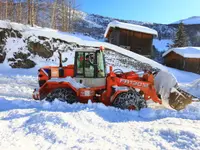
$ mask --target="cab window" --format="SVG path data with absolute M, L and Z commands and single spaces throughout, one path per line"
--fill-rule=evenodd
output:
M 105 70 L 104 61 L 103 52 L 98 52 L 97 55 L 97 69 L 98 73 L 97 71 L 97 77 L 102 78 L 100 77 L 105 77 Z
M 86 52 L 85 55 L 85 61 L 84 66 L 85 64 L 84 68 L 85 72 L 83 73 L 85 73 L 85 77 L 94 77 L 94 73 L 95 69 L 94 66 L 95 68 L 95 53 L 93 52 Z
M 78 75 L 83 74 L 83 63 L 84 57 L 83 52 L 79 52 L 77 58 L 77 74 L 80 74 Z

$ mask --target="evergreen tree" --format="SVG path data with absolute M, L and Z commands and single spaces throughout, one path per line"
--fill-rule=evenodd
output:
M 178 27 L 178 29 L 176 33 L 176 36 L 173 42 L 174 44 L 170 46 L 173 47 L 184 47 L 188 46 L 188 41 L 184 28 L 184 24 L 181 22 Z

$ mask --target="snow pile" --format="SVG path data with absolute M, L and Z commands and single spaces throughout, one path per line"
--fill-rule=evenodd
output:
M 163 54 L 163 57 L 167 55 L 168 54 L 173 51 L 174 52 L 184 57 L 185 58 L 200 58 L 200 47 L 182 47 L 180 48 L 173 48 L 167 51 Z
M 170 24 L 180 24 L 182 21 L 182 23 L 187 25 L 200 24 L 200 16 L 195 16 L 191 17 L 190 17 L 186 19 L 184 19 Z
M 200 140 L 199 129 L 200 117 L 199 104 L 192 105 L 183 111 L 179 112 L 168 110 L 147 108 L 138 112 L 136 111 L 121 110 L 111 107 L 107 107 L 102 104 L 74 104 L 70 105 L 62 102 L 56 101 L 52 103 L 44 102 L 31 101 L 27 99 L 5 98 L 0 98 L 0 122 L 1 126 L 0 135 L 0 149 L 58 149 L 102 149 L 102 147 L 105 149 L 192 149 L 190 150 L 200 149 Z
M 0 70 L 0 122 L 1 126 L 0 131 L 0 149 L 52 149 L 103 149 L 134 149 L 192 149 L 190 150 L 200 149 L 200 139 L 199 128 L 200 120 L 200 103 L 194 103 L 190 105 L 184 110 L 178 112 L 164 108 L 160 105 L 153 103 L 148 108 L 137 111 L 120 110 L 112 107 L 108 107 L 100 103 L 76 104 L 68 104 L 56 100 L 52 104 L 44 101 L 35 101 L 31 98 L 33 90 L 38 86 L 36 75 L 37 71 L 35 68 L 34 72 L 34 76 L 26 74 L 31 74 L 30 70 L 16 69 L 11 69 L 6 72 L 2 72 L 4 69 L 1 65 Z M 200 75 L 190 73 L 171 69 L 170 72 L 174 72 L 174 75 L 182 79 L 190 77 L 187 82 L 197 79 Z
M 180 88 L 196 97 L 200 98 L 200 87 L 199 89 L 200 85 L 199 84 L 200 76 L 199 74 L 191 73 L 193 72 L 188 72 L 172 68 L 168 67 L 168 71 L 175 76 L 176 79 Z
M 154 82 L 155 80 L 155 86 L 156 92 L 160 94 L 162 99 L 162 104 L 167 108 L 172 108 L 169 105 L 169 99 L 168 99 L 170 95 L 172 88 L 177 84 L 177 80 L 176 79 L 172 74 L 168 72 L 160 71 L 156 76 Z
M 104 37 L 107 37 L 107 35 L 111 27 L 116 28 L 116 27 L 120 28 L 134 31 L 139 32 L 150 34 L 155 35 L 157 36 L 158 34 L 156 30 L 150 29 L 150 28 L 138 25 L 137 25 L 126 23 L 121 22 L 117 21 L 113 21 L 109 23 L 105 32 Z
M 199 99 L 200 97 L 200 78 L 190 83 L 186 84 L 180 84 L 180 87 L 186 91 L 194 96 L 198 97 Z
M 71 84 L 71 85 L 77 89 L 86 87 L 82 84 L 78 82 L 76 82 L 76 80 L 70 77 L 65 77 L 67 78 L 62 79 L 64 78 L 52 78 L 49 80 L 47 81 L 50 82 L 67 82 Z

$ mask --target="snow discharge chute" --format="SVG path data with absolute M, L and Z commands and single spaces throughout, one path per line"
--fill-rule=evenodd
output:
M 168 72 L 164 71 L 159 71 L 155 77 L 155 86 L 157 93 L 161 96 L 162 104 L 166 107 L 170 109 L 180 110 L 185 108 L 186 106 L 192 102 L 192 96 L 188 94 L 179 88 L 178 85 L 176 78 L 171 74 Z

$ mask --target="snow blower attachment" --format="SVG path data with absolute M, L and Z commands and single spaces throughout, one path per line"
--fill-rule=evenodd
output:
M 71 104 L 76 102 L 87 103 L 89 99 L 93 102 L 100 102 L 106 105 L 117 107 L 123 109 L 133 109 L 138 110 L 142 108 L 147 107 L 146 100 L 152 100 L 156 103 L 162 104 L 168 108 L 179 110 L 183 109 L 191 102 L 191 98 L 182 91 L 182 93 L 177 87 L 177 82 L 173 76 L 168 73 L 162 71 L 157 73 L 155 76 L 149 71 L 146 71 L 142 77 L 133 71 L 124 73 L 121 69 L 113 70 L 111 65 L 110 68 L 110 72 L 106 75 L 106 66 L 104 56 L 104 48 L 100 46 L 100 49 L 89 49 L 77 50 L 75 53 L 74 65 L 63 66 L 62 61 L 61 52 L 59 57 L 60 59 L 60 63 L 59 67 L 47 66 L 42 68 L 38 70 L 39 89 L 34 91 L 33 96 L 34 100 L 41 100 L 45 99 L 48 101 L 52 101 L 56 99 L 67 102 Z

